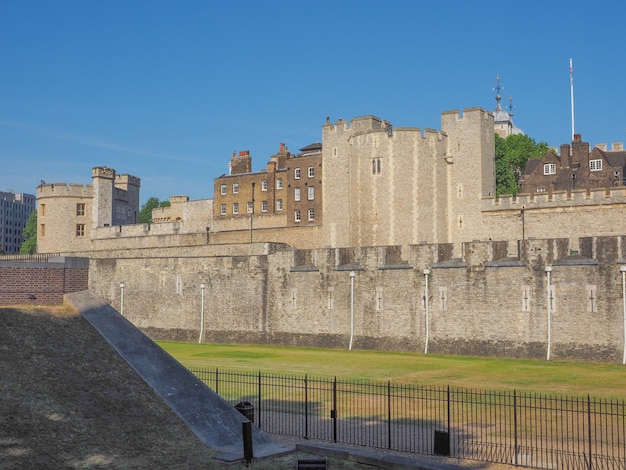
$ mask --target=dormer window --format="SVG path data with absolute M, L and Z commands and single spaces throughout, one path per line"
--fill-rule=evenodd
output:
M 596 159 L 598 160 L 590 160 L 590 171 L 601 171 L 602 169 L 602 160 L 600 159 Z
M 551 175 L 556 174 L 556 164 L 552 163 L 548 163 L 550 164 L 544 164 L 544 175 Z

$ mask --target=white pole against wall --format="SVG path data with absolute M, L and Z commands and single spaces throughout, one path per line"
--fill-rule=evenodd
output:
M 622 274 L 622 302 L 624 309 L 624 355 L 622 359 L 622 365 L 626 364 L 626 266 L 623 265 L 619 267 L 619 270 Z
M 120 290 L 121 294 L 120 301 L 120 312 L 123 317 L 124 314 L 124 291 L 125 285 L 124 283 L 120 283 Z
M 204 326 L 204 301 L 205 285 L 203 282 L 200 286 L 201 290 L 201 312 L 200 331 L 198 343 L 200 344 L 202 342 Z
M 552 271 L 552 266 L 546 266 L 545 271 L 547 275 L 547 360 L 550 360 L 551 348 L 551 280 L 550 276 Z
M 351 318 L 350 335 L 349 350 L 352 350 L 353 341 L 354 333 L 354 281 L 355 275 L 356 275 L 354 271 L 351 271 L 349 275 L 350 276 L 351 284 Z
M 423 272 L 425 280 L 425 293 L 424 297 L 425 315 L 425 345 L 424 354 L 428 354 L 429 330 L 429 290 L 428 277 L 430 273 L 430 269 L 424 269 Z

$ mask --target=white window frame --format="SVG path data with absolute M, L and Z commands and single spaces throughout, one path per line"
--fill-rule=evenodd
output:
M 310 186 L 307 188 L 308 198 L 309 201 L 314 200 L 315 196 L 315 188 L 314 186 Z
M 226 204 L 221 204 L 220 209 L 220 215 L 226 215 Z
M 262 202 L 261 200 L 261 212 L 267 212 L 268 208 L 268 204 L 267 200 L 263 200 Z
M 282 211 L 283 209 L 283 203 L 282 199 L 277 199 L 276 202 L 276 211 Z
M 261 190 L 263 191 L 267 191 L 268 189 L 268 184 L 266 179 L 263 179 L 261 182 Z
M 294 188 L 294 201 L 300 201 L 301 199 L 301 190 L 298 186 L 298 188 Z
M 283 189 L 283 179 L 281 178 L 277 178 L 276 183 L 276 189 L 280 190 Z
M 315 212 L 314 208 L 309 208 L 308 211 L 308 221 L 312 222 L 313 221 L 315 220 Z
M 297 179 L 301 179 L 301 169 L 299 168 L 295 168 L 294 173 L 294 178 Z
M 546 175 L 552 175 L 556 174 L 556 164 L 554 163 L 548 163 L 543 165 L 543 174 Z
M 297 208 L 294 212 L 294 221 L 297 222 L 301 222 L 301 211 L 298 209 Z
M 315 175 L 315 170 L 313 166 L 309 166 L 308 169 L 308 178 L 313 178 Z
M 227 184 L 221 184 L 220 187 L 220 194 L 222 195 L 226 195 L 227 193 Z
M 236 215 L 237 214 L 239 214 L 239 204 L 238 202 L 234 202 L 232 206 L 232 213 Z
M 253 213 L 253 203 L 249 201 L 248 203 L 247 201 L 247 213 L 249 214 Z
M 233 194 L 238 194 L 239 192 L 239 183 L 233 183 L 232 186 L 232 190 Z
M 590 166 L 590 171 L 602 171 L 603 166 L 602 163 L 602 159 L 596 159 L 594 160 L 590 160 L 589 164 Z

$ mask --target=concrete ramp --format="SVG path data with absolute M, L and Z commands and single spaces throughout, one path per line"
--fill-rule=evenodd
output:
M 217 457 L 225 460 L 237 460 L 243 458 L 242 422 L 248 420 L 219 396 L 114 309 L 90 291 L 82 291 L 65 295 L 65 300 L 79 311 L 80 315 L 90 323 L 120 355 L 187 425 L 205 445 L 225 455 Z M 253 449 L 255 458 L 290 452 L 292 448 L 275 444 L 269 436 L 253 424 Z

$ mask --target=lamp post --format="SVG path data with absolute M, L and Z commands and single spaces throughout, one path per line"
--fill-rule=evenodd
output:
M 350 335 L 349 350 L 352 350 L 353 341 L 354 333 L 354 284 L 355 272 L 351 271 L 349 275 L 351 283 L 351 318 Z
M 551 278 L 552 266 L 546 266 L 545 271 L 547 275 L 547 355 L 546 359 L 550 361 L 551 347 L 551 299 Z
M 425 345 L 424 354 L 428 354 L 429 330 L 429 289 L 428 278 L 430 274 L 430 269 L 424 269 L 423 271 L 425 282 L 424 300 L 425 312 Z
M 255 200 L 254 196 L 255 186 L 255 182 L 251 182 L 252 190 L 252 205 L 250 217 L 250 243 L 254 242 L 253 241 L 253 225 L 254 205 Z
M 204 302 L 205 284 L 201 282 L 200 286 L 201 290 L 201 313 L 200 330 L 199 339 L 198 343 L 200 344 L 202 342 L 204 326 Z
M 120 312 L 123 317 L 124 314 L 124 291 L 125 285 L 124 283 L 120 283 L 120 290 L 121 294 L 120 299 Z
M 626 266 L 622 264 L 619 268 L 619 272 L 622 273 L 622 302 L 624 309 L 624 355 L 622 359 L 622 365 L 626 364 Z

